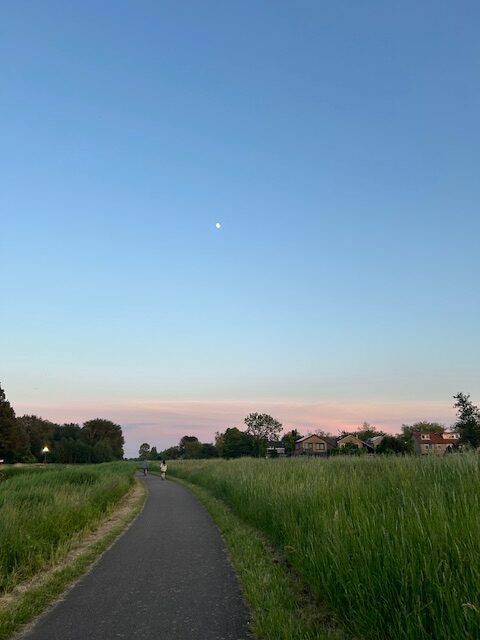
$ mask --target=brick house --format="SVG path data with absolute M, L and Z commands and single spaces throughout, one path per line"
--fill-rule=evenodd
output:
M 370 444 L 361 440 L 354 434 L 347 434 L 337 439 L 336 444 L 337 448 L 343 448 L 348 444 L 349 448 L 366 449 L 370 452 L 374 452 L 374 447 Z
M 335 443 L 330 440 L 329 438 L 321 437 L 315 434 L 310 434 L 296 441 L 294 453 L 295 456 L 302 455 L 320 456 L 327 455 L 328 451 L 335 447 Z
M 415 432 L 413 435 L 415 453 L 423 455 L 431 454 L 442 455 L 450 451 L 456 450 L 459 446 L 460 434 L 453 432 L 446 432 L 442 434 L 429 432 Z

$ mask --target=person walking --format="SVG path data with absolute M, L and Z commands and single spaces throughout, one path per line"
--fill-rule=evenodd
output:
M 148 464 L 146 460 L 142 462 L 141 467 L 143 470 L 143 472 L 144 476 L 148 476 L 147 475 Z
M 166 478 L 167 465 L 165 460 L 162 460 L 161 464 L 160 465 L 160 471 L 161 479 L 163 480 L 167 479 Z

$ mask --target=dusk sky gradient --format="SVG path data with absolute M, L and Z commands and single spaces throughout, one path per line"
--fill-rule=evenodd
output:
M 215 431 L 242 424 L 249 411 L 270 412 L 287 427 L 301 430 L 355 428 L 365 421 L 397 433 L 402 423 L 424 419 L 454 422 L 453 394 L 462 390 L 480 404 L 479 276 L 480 270 L 480 5 L 473 1 L 284 2 L 52 1 L 5 0 L 0 6 L 1 123 L 0 256 L 1 288 L 0 381 L 19 416 L 27 412 L 64 423 L 102 417 L 117 420 L 124 429 L 127 455 L 135 455 L 144 440 L 160 449 L 176 444 L 185 433 L 212 442 Z

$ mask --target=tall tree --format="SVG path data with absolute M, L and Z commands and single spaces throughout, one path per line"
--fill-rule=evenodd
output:
M 186 435 L 181 438 L 179 445 L 179 451 L 181 457 L 189 458 L 193 458 L 197 457 L 201 447 L 199 440 L 196 436 L 190 436 Z
M 247 427 L 246 432 L 248 434 L 253 438 L 256 457 L 265 456 L 267 447 L 268 441 L 277 439 L 282 429 L 282 426 L 280 422 L 268 414 L 250 413 L 244 420 Z
M 247 456 L 252 456 L 254 452 L 254 447 L 253 438 L 248 434 L 239 430 L 238 428 L 234 427 L 232 428 L 227 428 L 224 434 L 222 434 L 222 457 L 229 458 L 237 458 Z
M 140 446 L 139 450 L 139 454 L 138 454 L 140 459 L 145 460 L 149 459 L 150 455 L 150 445 L 147 443 L 142 443 Z
M 28 455 L 29 450 L 28 443 L 28 437 L 22 424 L 17 422 L 14 410 L 9 401 L 7 401 L 5 393 L 0 385 L 0 459 L 4 460 L 8 463 L 18 462 Z
M 454 428 L 460 433 L 462 443 L 467 444 L 474 448 L 478 448 L 480 445 L 480 409 L 471 402 L 469 394 L 458 393 L 453 396 L 455 401 L 454 406 L 457 410 L 457 421 Z
M 193 459 L 200 458 L 201 456 L 202 445 L 199 440 L 196 436 L 183 436 L 179 444 L 180 455 L 184 458 L 189 459 Z
M 110 444 L 111 449 L 114 459 L 123 459 L 123 451 L 124 439 L 121 426 L 116 424 L 109 420 L 97 418 L 92 420 L 85 422 L 81 431 L 81 437 L 86 443 L 93 447 L 102 440 L 107 440 Z
M 42 450 L 46 445 L 52 451 L 54 447 L 53 443 L 55 435 L 59 433 L 60 426 L 50 421 L 34 415 L 25 415 L 17 419 L 19 423 L 23 425 L 28 435 L 31 454 L 39 461 L 43 460 L 43 455 Z

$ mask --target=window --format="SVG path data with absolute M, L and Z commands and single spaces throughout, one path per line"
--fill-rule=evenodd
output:
M 321 450 L 325 450 L 325 444 L 323 443 L 319 443 L 319 449 Z
M 308 449 L 312 449 L 313 448 L 313 444 L 311 443 L 307 443 L 307 447 Z
M 314 446 L 315 450 L 319 450 L 320 448 L 320 443 L 315 443 Z
M 430 440 L 430 435 L 428 434 L 421 434 L 421 439 L 424 440 Z

